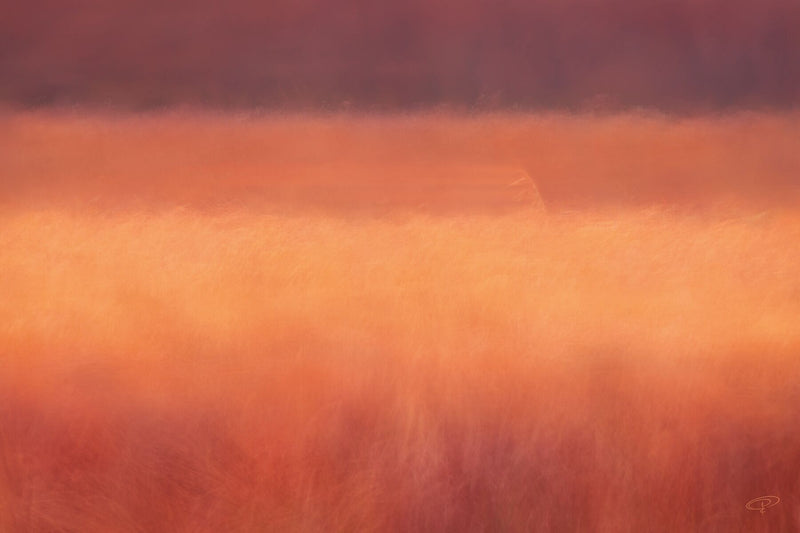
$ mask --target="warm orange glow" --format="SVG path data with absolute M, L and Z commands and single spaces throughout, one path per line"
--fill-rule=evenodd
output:
M 750 208 L 800 201 L 797 183 L 800 167 L 800 113 L 767 115 L 750 113 L 678 119 L 656 114 L 607 116 L 523 115 L 503 114 L 468 117 L 453 115 L 268 115 L 252 117 L 208 113 L 113 116 L 43 112 L 0 115 L 0 139 L 2 143 L 0 204 L 15 206 L 44 202 L 53 205 L 150 208 L 179 205 L 203 208 L 279 203 L 279 207 L 361 209 L 371 206 L 381 215 L 384 207 L 417 208 L 422 201 L 435 210 L 436 202 L 430 202 L 430 179 L 460 183 L 458 204 L 444 202 L 449 211 L 483 210 L 487 207 L 515 207 L 510 190 L 505 205 L 500 190 L 517 178 L 516 172 L 523 169 L 535 182 L 546 203 L 558 208 L 661 203 L 689 207 L 741 203 Z M 490 168 L 499 168 L 497 188 L 489 199 L 475 182 L 488 177 Z
M 799 162 L 797 118 L 756 115 L 678 121 L 662 117 L 264 117 L 257 119 L 185 116 L 130 118 L 11 115 L 4 118 L 0 234 L 0 531 L 726 531 L 791 530 L 800 526 L 800 436 L 796 421 L 800 400 L 800 213 L 792 203 Z M 420 207 L 416 188 L 385 204 L 373 197 L 400 189 L 373 176 L 383 165 L 388 176 L 403 169 L 501 168 L 493 202 L 484 210 L 478 193 Z M 547 209 L 502 196 L 508 172 L 520 168 L 535 181 Z M 315 185 L 347 181 L 354 196 L 327 202 L 312 193 Z M 774 493 L 782 501 L 762 515 L 744 508 L 749 500 Z M 266 198 L 282 175 L 282 203 Z M 329 169 L 316 182 L 312 169 Z

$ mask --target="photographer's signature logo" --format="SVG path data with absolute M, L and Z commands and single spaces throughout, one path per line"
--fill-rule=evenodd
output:
M 748 510 L 758 511 L 762 514 L 764 514 L 767 508 L 772 507 L 776 505 L 780 502 L 780 498 L 776 496 L 764 496 L 756 498 L 749 501 L 745 506 Z

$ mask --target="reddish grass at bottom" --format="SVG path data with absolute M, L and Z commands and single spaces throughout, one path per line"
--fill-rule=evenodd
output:
M 800 249 L 800 218 L 795 211 L 770 211 L 755 217 L 708 217 L 651 210 L 564 214 L 362 219 L 235 212 L 211 215 L 188 211 L 94 215 L 61 210 L 29 210 L 0 216 L 0 351 L 0 531 L 793 531 L 800 528 L 800 436 L 795 419 L 800 409 Z M 781 502 L 762 513 L 745 509 L 745 502 L 763 495 L 779 495 Z

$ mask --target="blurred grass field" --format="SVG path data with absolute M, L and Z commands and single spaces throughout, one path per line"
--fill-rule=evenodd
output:
M 753 116 L 726 134 L 733 119 L 709 119 L 687 129 L 666 119 L 603 117 L 550 119 L 555 130 L 607 146 L 574 166 L 603 176 L 651 160 L 666 160 L 689 130 L 703 132 L 676 160 L 681 169 L 694 159 L 713 176 L 732 165 L 709 154 L 735 153 L 717 142 L 753 128 L 773 131 L 739 160 L 758 161 L 760 153 L 767 176 L 752 182 L 748 166 L 731 187 L 683 189 L 683 196 L 659 196 L 659 173 L 641 169 L 650 189 L 637 195 L 586 196 L 556 179 L 536 181 L 548 209 L 481 209 L 473 197 L 463 210 L 419 210 L 413 204 L 358 210 L 351 203 L 332 208 L 313 202 L 305 210 L 301 192 L 285 206 L 233 189 L 222 172 L 169 174 L 191 158 L 192 137 L 180 141 L 183 149 L 157 151 L 150 160 L 142 145 L 158 146 L 159 133 L 198 130 L 196 161 L 229 154 L 216 168 L 271 168 L 252 131 L 281 129 L 269 120 L 215 119 L 194 129 L 174 117 L 166 120 L 11 117 L 15 150 L 4 166 L 32 179 L 6 180 L 0 213 L 0 531 L 794 531 L 800 528 L 800 211 L 790 203 L 793 182 L 781 173 L 800 165 L 787 149 L 797 143 L 794 121 Z M 409 118 L 388 125 L 384 140 L 359 135 L 377 123 L 315 119 L 308 131 L 330 130 L 328 143 L 305 145 L 323 168 L 352 168 L 360 150 L 374 165 L 399 160 L 409 145 L 430 160 L 459 161 L 454 146 L 479 131 L 492 132 L 484 152 L 466 151 L 460 164 L 521 164 L 533 178 L 535 169 L 508 155 L 541 132 L 534 119 L 452 123 Z M 779 495 L 781 502 L 763 514 L 744 509 L 752 497 Z M 121 178 L 81 182 L 81 174 L 120 168 Z M 174 147 L 179 137 L 166 133 L 160 145 Z M 620 137 L 604 133 L 616 123 Z

